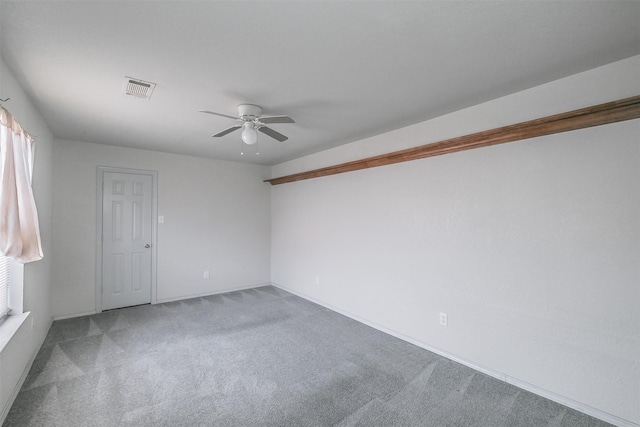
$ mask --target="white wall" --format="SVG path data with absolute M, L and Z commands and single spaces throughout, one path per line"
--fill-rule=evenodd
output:
M 640 423 L 640 120 L 636 120 L 416 161 L 272 187 L 272 281 L 278 285 L 487 370 L 493 374 L 562 400 L 609 421 Z M 274 177 L 382 153 L 640 94 L 640 60 L 638 56 L 396 131 L 272 167 Z M 438 324 L 438 312 L 449 313 L 449 327 Z
M 32 185 L 38 211 L 44 259 L 24 265 L 23 311 L 30 312 L 29 318 L 23 324 L 0 354 L 0 422 L 18 391 L 27 369 L 42 343 L 52 321 L 51 304 L 52 236 L 52 148 L 53 137 L 48 127 L 16 80 L 14 75 L 0 56 L 0 98 L 11 98 L 3 105 L 31 135 L 36 136 L 35 160 Z
M 158 302 L 185 298 L 267 283 L 270 281 L 270 186 L 262 182 L 270 172 L 267 167 L 72 141 L 56 140 L 54 154 L 54 286 L 53 311 L 55 318 L 93 312 L 95 308 L 96 229 L 96 168 L 100 166 L 153 170 L 158 172 L 158 214 L 164 216 L 165 222 L 158 225 L 158 241 L 157 296 Z M 210 271 L 210 279 L 203 279 L 204 270 Z

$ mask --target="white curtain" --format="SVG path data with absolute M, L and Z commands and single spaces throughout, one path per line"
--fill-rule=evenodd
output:
M 31 184 L 34 156 L 34 140 L 13 118 L 7 110 L 0 108 L 0 152 L 1 156 L 0 171 L 0 253 L 21 263 L 25 263 L 40 260 L 43 256 L 40 238 L 38 216 Z

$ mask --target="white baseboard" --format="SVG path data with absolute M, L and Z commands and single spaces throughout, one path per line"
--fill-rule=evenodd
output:
M 213 292 L 201 293 L 183 296 L 172 298 L 161 299 L 157 299 L 156 303 L 158 304 L 183 300 L 208 296 L 222 294 L 231 292 L 244 290 L 267 286 L 272 284 L 268 282 L 266 283 L 249 285 L 230 288 L 219 290 Z
M 96 310 L 85 312 L 74 314 L 58 316 L 54 316 L 53 320 L 55 321 L 68 319 L 80 317 L 96 314 Z
M 177 301 L 189 299 L 220 294 L 232 292 L 241 290 L 252 289 L 260 287 L 272 285 L 268 281 L 267 283 L 255 284 L 244 286 L 229 288 L 212 292 L 194 294 L 170 298 L 161 299 L 157 299 L 154 305 L 164 303 Z M 94 311 L 90 311 L 73 314 L 57 316 L 54 317 L 53 320 L 62 320 L 96 314 L 98 312 Z
M 599 419 L 608 423 L 621 427 L 640 427 L 640 425 L 576 401 L 564 396 L 542 388 L 492 369 L 478 365 L 471 361 L 457 356 L 441 349 L 437 348 L 408 336 L 375 323 L 317 299 L 272 282 L 271 285 L 310 301 L 357 321 L 378 330 L 427 350 L 480 372 L 540 396 Z

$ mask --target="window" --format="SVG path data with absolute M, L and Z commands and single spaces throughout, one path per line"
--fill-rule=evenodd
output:
M 0 321 L 6 315 L 8 314 L 9 310 L 8 298 L 9 296 L 9 287 L 11 283 L 10 266 L 10 259 L 0 253 Z
M 35 141 L 15 120 L 7 110 L 0 106 L 0 320 L 9 313 L 9 299 L 16 312 L 22 312 L 22 284 L 21 264 L 39 260 L 43 257 L 41 245 L 37 211 L 31 185 Z

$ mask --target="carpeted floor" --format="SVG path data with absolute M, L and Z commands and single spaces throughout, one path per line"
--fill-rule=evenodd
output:
M 134 307 L 89 316 L 54 322 L 28 376 L 3 426 L 414 426 L 604 426 L 609 425 L 591 417 L 492 378 L 271 286 L 169 303 Z

